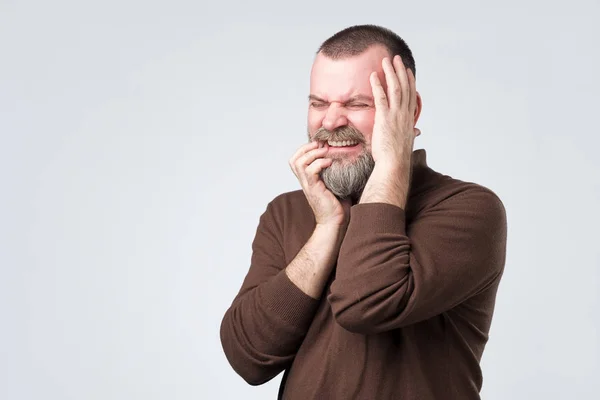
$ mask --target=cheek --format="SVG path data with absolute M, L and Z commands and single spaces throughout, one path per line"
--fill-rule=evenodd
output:
M 307 123 L 309 131 L 310 131 L 312 135 L 316 130 L 320 128 L 322 124 L 323 116 L 313 110 L 312 110 L 308 112 L 308 114 Z
M 357 129 L 363 134 L 368 143 L 370 143 L 373 128 L 375 112 L 370 110 L 369 111 L 357 112 L 352 114 L 349 118 L 349 122 Z

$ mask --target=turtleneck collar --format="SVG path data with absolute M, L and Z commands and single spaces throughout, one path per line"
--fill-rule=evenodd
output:
M 418 149 L 413 151 L 411 159 L 411 164 L 413 169 L 418 168 L 427 167 L 426 153 L 426 149 Z

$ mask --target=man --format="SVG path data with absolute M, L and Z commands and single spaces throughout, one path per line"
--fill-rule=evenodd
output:
M 504 268 L 506 248 L 506 221 L 504 205 L 490 189 L 435 172 L 427 166 L 425 149 L 413 150 L 422 103 L 415 86 L 415 65 L 410 49 L 400 37 L 383 27 L 364 25 L 341 30 L 321 45 L 311 70 L 308 121 L 309 141 L 294 154 L 289 163 L 303 190 L 282 194 L 270 202 L 260 219 L 253 246 L 250 268 L 241 288 L 221 323 L 221 339 L 225 354 L 234 370 L 252 385 L 263 384 L 284 370 L 279 399 L 478 399 L 483 380 L 479 364 L 488 336 L 498 287 Z

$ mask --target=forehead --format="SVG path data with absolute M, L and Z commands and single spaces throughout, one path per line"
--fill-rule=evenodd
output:
M 382 59 L 388 55 L 387 50 L 380 46 L 374 46 L 359 55 L 340 59 L 331 59 L 319 53 L 316 57 L 312 67 L 310 79 L 310 93 L 330 101 L 335 100 L 343 100 L 346 98 L 360 94 L 370 96 L 372 95 L 369 77 L 372 72 L 376 71 L 381 79 L 383 76 L 383 72 L 381 64 Z

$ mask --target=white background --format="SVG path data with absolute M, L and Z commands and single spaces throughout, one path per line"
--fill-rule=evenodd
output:
M 600 84 L 599 2 L 593 1 L 324 2 L 309 0 L 298 3 L 110 0 L 100 2 L 0 0 L 0 399 L 275 399 L 280 377 L 260 387 L 250 387 L 232 371 L 222 352 L 218 334 L 220 321 L 246 274 L 256 224 L 268 201 L 281 192 L 300 188 L 286 162 L 305 140 L 308 81 L 313 55 L 322 41 L 340 29 L 359 23 L 376 23 L 391 28 L 407 40 L 417 61 L 417 87 L 424 100 L 416 148 L 426 148 L 430 167 L 459 179 L 474 181 L 495 190 L 506 206 L 509 226 L 507 263 L 484 361 L 484 399 L 598 399 L 600 306 L 598 293 L 600 177 L 598 113 Z

